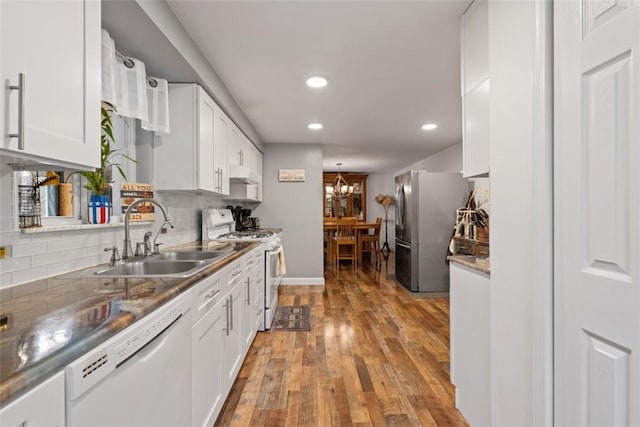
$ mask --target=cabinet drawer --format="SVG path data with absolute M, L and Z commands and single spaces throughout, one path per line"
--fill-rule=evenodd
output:
M 224 269 L 203 280 L 194 287 L 193 294 L 193 324 L 195 324 L 204 314 L 220 300 L 222 287 L 221 285 L 224 281 L 223 279 L 226 275 Z

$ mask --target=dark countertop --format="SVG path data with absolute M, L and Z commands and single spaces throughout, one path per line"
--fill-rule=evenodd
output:
M 257 242 L 194 242 L 172 247 L 171 251 L 200 250 L 204 251 L 231 248 L 235 252 L 189 278 L 154 278 L 132 279 L 72 277 L 78 272 L 52 277 L 0 290 L 0 407 L 39 384 L 91 349 L 100 344 L 202 280 L 258 246 Z M 96 270 L 92 267 L 81 271 Z M 8 328 L 1 327 L 5 322 Z
M 455 262 L 473 269 L 486 274 L 490 276 L 490 259 L 486 258 L 478 257 L 470 255 L 455 255 L 453 256 L 449 256 L 448 260 Z

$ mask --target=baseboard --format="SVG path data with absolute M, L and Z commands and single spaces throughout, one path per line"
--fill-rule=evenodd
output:
M 284 277 L 282 280 L 281 284 L 286 286 L 287 285 L 316 285 L 323 286 L 325 285 L 325 281 L 324 277 L 312 278 L 298 278 L 294 277 L 290 278 Z

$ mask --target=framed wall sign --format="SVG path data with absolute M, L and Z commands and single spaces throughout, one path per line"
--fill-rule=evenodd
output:
M 127 208 L 138 199 L 145 198 L 153 198 L 153 187 L 151 184 L 141 183 L 122 183 L 120 191 L 121 197 L 121 211 L 123 215 L 126 212 Z M 130 221 L 155 221 L 155 207 L 152 203 L 142 202 L 133 208 L 129 217 Z
M 279 182 L 305 182 L 305 169 L 279 169 Z

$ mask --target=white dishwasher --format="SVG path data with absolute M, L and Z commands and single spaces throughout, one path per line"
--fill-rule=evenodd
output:
M 191 310 L 192 299 L 191 291 L 187 291 L 98 346 L 66 367 L 67 401 L 67 426 L 191 426 Z

